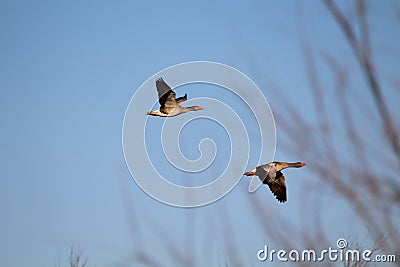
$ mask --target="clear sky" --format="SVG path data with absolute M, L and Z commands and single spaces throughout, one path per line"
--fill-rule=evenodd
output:
M 205 207 L 190 209 L 175 208 L 163 204 L 146 195 L 132 179 L 126 167 L 121 144 L 122 124 L 126 108 L 136 89 L 150 77 L 164 68 L 183 62 L 198 60 L 214 61 L 230 65 L 246 74 L 263 89 L 268 100 L 270 93 L 263 85 L 270 80 L 284 89 L 291 102 L 298 103 L 310 118 L 314 117 L 313 110 L 308 107 L 309 99 L 300 40 L 305 37 L 314 48 L 323 47 L 339 57 L 348 57 L 349 66 L 355 65 L 341 33 L 324 6 L 317 1 L 64 1 L 17 1 L 1 0 L 0 5 L 0 137 L 0 265 L 12 267 L 29 266 L 55 266 L 60 258 L 61 266 L 65 266 L 70 245 L 82 248 L 91 266 L 121 266 L 132 261 L 133 251 L 145 251 L 165 260 L 165 266 L 173 266 L 174 259 L 163 249 L 165 242 L 184 253 L 193 253 L 200 263 L 216 267 L 219 260 L 229 256 L 223 245 L 228 233 L 213 233 L 228 219 L 235 232 L 235 241 L 243 253 L 241 257 L 256 265 L 254 253 L 267 242 L 268 237 L 259 235 L 243 200 L 248 183 L 242 182 L 223 199 Z M 400 52 L 398 25 L 384 15 L 391 10 L 391 1 L 372 2 L 377 11 L 370 19 L 376 27 L 372 33 L 377 36 L 380 66 L 388 76 L 396 77 L 400 71 L 398 58 L 385 56 L 385 51 Z M 339 217 L 348 216 L 343 204 L 339 203 L 324 214 L 332 241 L 342 235 L 365 234 L 365 229 L 340 222 Z M 288 221 L 297 222 L 299 213 L 301 194 L 296 188 L 297 182 L 293 180 L 290 190 L 290 201 L 280 208 Z M 221 152 L 227 144 L 225 132 L 216 124 L 205 122 L 211 133 L 204 132 L 199 138 L 214 138 Z M 189 158 L 198 156 L 197 143 L 190 138 L 199 134 L 198 128 L 189 126 L 181 135 L 191 145 L 183 149 Z M 178 96 L 188 91 L 191 97 L 205 96 L 213 92 L 213 86 L 197 89 L 201 85 L 188 86 L 177 89 Z M 233 104 L 236 100 L 222 90 L 213 95 L 216 99 Z M 277 157 L 292 161 L 303 160 L 300 155 L 286 155 L 279 151 L 279 131 Z M 221 172 L 219 165 L 226 164 L 226 156 L 219 156 L 212 171 Z M 265 194 L 265 201 L 276 201 L 265 188 L 255 194 Z M 398 102 L 398 95 L 388 95 L 389 102 L 394 105 Z M 293 178 L 302 178 L 300 172 L 292 171 Z M 156 158 L 160 148 L 155 147 L 152 153 Z M 255 158 L 250 158 L 249 167 L 257 163 Z M 346 8 L 346 1 L 340 1 L 342 7 Z M 323 73 L 321 79 L 325 79 L 329 74 Z M 228 215 L 220 214 L 223 209 Z

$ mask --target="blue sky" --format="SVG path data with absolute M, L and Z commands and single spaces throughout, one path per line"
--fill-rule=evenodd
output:
M 122 124 L 126 107 L 137 88 L 152 75 L 169 66 L 187 61 L 204 60 L 219 62 L 232 66 L 246 74 L 262 88 L 271 82 L 285 88 L 289 103 L 294 103 L 313 120 L 313 114 L 300 43 L 303 37 L 315 48 L 322 47 L 340 58 L 348 58 L 349 72 L 356 64 L 343 40 L 343 36 L 321 3 L 308 1 L 213 1 L 201 2 L 185 1 L 21 1 L 0 1 L 0 87 L 2 94 L 0 101 L 1 138 L 0 199 L 0 265 L 5 266 L 54 266 L 59 256 L 64 267 L 69 248 L 72 244 L 83 249 L 91 266 L 110 266 L 129 262 L 132 252 L 139 249 L 154 252 L 172 266 L 173 261 L 163 249 L 163 243 L 172 241 L 182 252 L 195 243 L 194 255 L 199 258 L 203 251 L 213 251 L 208 258 L 201 257 L 205 264 L 217 264 L 218 257 L 229 257 L 223 246 L 226 233 L 211 234 L 212 229 L 219 229 L 222 219 L 218 219 L 220 209 L 228 212 L 238 245 L 245 244 L 242 257 L 256 263 L 253 253 L 269 239 L 258 234 L 247 205 L 243 200 L 248 184 L 242 183 L 224 198 L 211 205 L 196 209 L 180 209 L 165 205 L 149 197 L 134 183 L 125 165 L 121 142 Z M 400 72 L 398 57 L 389 56 L 399 51 L 400 36 L 392 17 L 384 15 L 391 11 L 390 1 L 372 3 L 377 12 L 370 18 L 374 26 L 378 63 L 386 76 L 395 77 Z M 358 231 L 364 235 L 366 230 L 344 223 L 335 218 L 348 216 L 342 202 L 324 215 L 332 239 Z M 288 221 L 297 222 L 299 213 L 301 193 L 296 188 L 297 180 L 290 184 L 290 201 L 280 208 Z M 287 155 L 279 151 L 279 131 L 277 157 L 292 161 L 303 160 L 300 155 Z M 397 106 L 399 93 L 386 96 L 392 106 Z M 265 201 L 275 202 L 269 191 L 264 189 Z M 196 144 L 193 150 L 185 149 L 189 157 L 198 153 Z M 329 73 L 322 70 L 321 81 L 329 81 Z M 301 173 L 292 171 L 293 178 L 301 178 Z M 206 96 L 212 89 L 205 89 L 200 95 Z M 224 100 L 223 92 L 214 97 Z M 267 99 L 272 94 L 263 88 Z M 183 135 L 191 136 L 189 127 Z M 221 157 L 219 162 L 224 163 L 227 158 Z M 216 132 L 222 130 L 213 124 Z M 346 1 L 341 6 L 346 9 Z

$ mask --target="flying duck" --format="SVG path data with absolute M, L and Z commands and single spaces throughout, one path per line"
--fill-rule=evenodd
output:
M 261 165 L 250 171 L 243 174 L 249 176 L 255 175 L 259 176 L 259 177 L 263 184 L 267 184 L 272 193 L 273 193 L 278 201 L 283 203 L 287 201 L 286 186 L 285 178 L 281 170 L 288 168 L 299 168 L 307 165 L 303 162 L 290 163 L 284 162 L 279 162 L 275 161 L 264 165 Z
M 159 116 L 164 117 L 170 117 L 185 113 L 189 111 L 196 111 L 204 109 L 198 106 L 182 107 L 181 104 L 187 100 L 187 94 L 181 97 L 176 98 L 176 94 L 168 85 L 162 78 L 156 79 L 156 86 L 158 94 L 160 106 L 160 109 L 153 111 L 147 112 L 147 115 Z

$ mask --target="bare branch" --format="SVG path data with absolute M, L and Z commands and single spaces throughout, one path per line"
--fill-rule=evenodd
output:
M 358 17 L 361 24 L 363 38 L 362 43 L 358 41 L 354 32 L 349 22 L 332 0 L 323 0 L 331 13 L 334 17 L 344 33 L 363 71 L 366 76 L 369 87 L 374 97 L 376 107 L 381 117 L 386 135 L 390 143 L 393 150 L 397 157 L 400 165 L 400 148 L 399 135 L 395 127 L 383 97 L 381 87 L 378 81 L 377 74 L 370 49 L 368 33 L 368 25 L 367 25 L 365 12 L 366 8 L 365 4 L 363 0 L 358 0 Z

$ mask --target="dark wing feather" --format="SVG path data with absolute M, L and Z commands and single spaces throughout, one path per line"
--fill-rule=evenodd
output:
M 175 99 L 178 105 L 179 105 L 186 101 L 187 99 L 187 94 L 186 94 L 183 96 Z
M 282 172 L 278 171 L 277 173 L 276 171 L 276 176 L 275 180 L 267 184 L 269 187 L 271 191 L 277 199 L 280 202 L 284 203 L 287 199 L 286 189 L 286 185 L 285 178 Z

